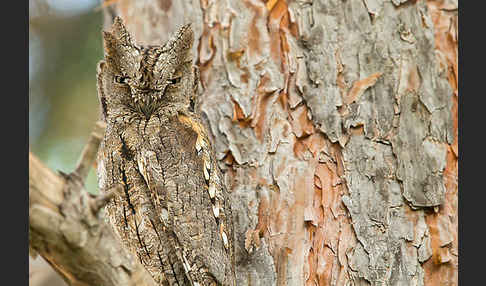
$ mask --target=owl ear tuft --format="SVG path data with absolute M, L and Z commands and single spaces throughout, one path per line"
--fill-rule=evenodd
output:
M 103 42 L 104 48 L 106 54 L 109 54 L 115 50 L 117 45 L 117 41 L 115 37 L 114 37 L 112 33 L 104 31 L 102 31 L 103 38 Z
M 193 24 L 189 23 L 181 27 L 168 41 L 163 48 L 164 51 L 173 51 L 177 53 L 180 59 L 180 60 L 184 61 L 186 56 L 189 56 L 188 51 L 189 53 L 193 45 L 194 39 L 194 33 L 191 26 Z
M 154 73 L 159 74 L 163 72 L 171 75 L 182 65 L 189 62 L 193 62 L 192 48 L 194 40 L 194 33 L 192 29 L 191 24 L 186 24 L 179 29 L 176 33 L 172 35 L 169 39 L 162 47 L 160 51 L 160 56 L 157 62 L 154 67 Z
M 119 40 L 110 32 L 103 31 L 103 43 L 105 54 L 106 59 L 109 61 L 117 59 L 120 55 L 119 54 L 121 50 L 121 45 Z
M 131 37 L 123 24 L 121 17 L 117 16 L 114 20 L 112 27 L 111 32 L 103 31 L 103 35 L 105 52 L 109 54 L 113 52 L 122 46 L 131 46 L 132 44 Z
M 133 53 L 135 47 L 132 43 L 131 38 L 123 23 L 121 18 L 116 16 L 110 32 L 103 31 L 103 42 L 105 54 L 105 58 L 107 63 L 121 71 L 122 70 L 130 70 L 130 64 L 134 64 Z M 126 59 L 124 61 L 120 60 L 124 58 Z
M 120 42 L 120 44 L 125 45 L 131 45 L 132 43 L 131 37 L 123 22 L 122 18 L 120 16 L 116 16 L 113 23 L 112 28 L 112 32 L 116 39 L 117 38 Z

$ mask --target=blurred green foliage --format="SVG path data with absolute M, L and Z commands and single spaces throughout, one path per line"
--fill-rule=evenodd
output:
M 98 62 L 103 56 L 101 36 L 102 26 L 102 13 L 91 9 L 86 13 L 67 17 L 62 15 L 50 14 L 31 17 L 29 23 L 29 51 L 31 74 L 29 78 L 29 140 L 30 150 L 52 169 L 67 172 L 73 171 L 80 154 L 99 115 L 99 110 L 96 86 L 96 67 Z M 86 186 L 89 192 L 97 192 L 95 170 L 91 170 Z

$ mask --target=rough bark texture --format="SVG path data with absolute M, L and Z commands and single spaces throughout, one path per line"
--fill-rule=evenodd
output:
M 59 175 L 54 173 L 41 163 L 33 154 L 29 154 L 29 240 L 30 252 L 33 256 L 40 254 L 61 276 L 70 285 L 82 286 L 87 285 L 135 285 L 156 286 L 155 282 L 135 257 L 129 251 L 124 248 L 112 230 L 111 226 L 103 220 L 102 216 L 98 215 L 98 211 L 111 196 L 103 196 L 94 198 L 83 189 L 83 182 L 94 159 L 101 137 L 99 130 L 97 135 L 93 136 L 84 151 L 77 169 L 69 175 Z
M 196 37 L 196 63 L 201 69 L 202 92 L 200 96 L 200 109 L 210 128 L 216 152 L 234 200 L 238 285 L 457 285 L 457 13 L 457 2 L 450 1 L 340 0 L 312 1 L 255 0 L 237 1 L 210 0 L 174 1 L 136 1 L 120 0 L 107 9 L 107 15 L 120 15 L 137 40 L 149 44 L 159 44 L 184 23 L 192 22 Z M 105 17 L 106 25 L 110 25 L 112 17 Z
M 109 2 L 105 10 L 105 30 L 110 26 L 115 15 L 120 15 L 137 42 L 145 44 L 161 44 L 184 23 L 192 22 L 195 33 L 195 62 L 200 68 L 202 91 L 199 98 L 199 106 L 211 133 L 213 144 L 234 203 L 233 212 L 235 219 L 237 274 L 237 285 L 457 285 L 458 252 L 457 247 L 457 1 L 367 0 L 267 0 L 189 0 L 179 1 L 119 0 Z

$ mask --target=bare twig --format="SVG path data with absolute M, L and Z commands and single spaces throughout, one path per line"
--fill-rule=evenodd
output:
M 113 197 L 122 193 L 123 189 L 124 188 L 120 185 L 116 185 L 116 186 L 112 188 L 106 192 L 100 195 L 96 196 L 94 200 L 92 201 L 91 202 L 91 208 L 94 213 L 96 213 L 110 201 Z
M 105 127 L 105 123 L 98 121 L 95 126 L 95 128 L 90 137 L 87 144 L 85 146 L 79 159 L 76 167 L 74 173 L 80 177 L 80 179 L 84 181 L 87 176 L 92 165 L 96 158 L 98 147 L 102 139 Z

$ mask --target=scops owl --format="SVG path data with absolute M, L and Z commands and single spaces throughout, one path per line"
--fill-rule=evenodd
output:
M 159 285 L 235 285 L 235 259 L 232 215 L 229 196 L 223 182 L 206 130 L 199 117 L 194 111 L 192 101 L 196 93 L 198 84 L 197 70 L 192 64 L 193 32 L 190 25 L 185 25 L 162 46 L 143 46 L 135 44 L 120 18 L 116 16 L 111 32 L 103 32 L 105 57 L 98 65 L 98 93 L 103 117 L 107 127 L 98 154 L 98 173 L 99 187 L 102 192 L 118 186 L 124 190 L 105 206 L 108 217 L 116 232 L 127 248 L 137 255 L 141 262 Z

